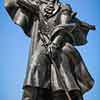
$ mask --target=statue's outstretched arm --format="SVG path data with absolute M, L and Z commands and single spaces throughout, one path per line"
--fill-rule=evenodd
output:
M 29 12 L 28 9 L 27 9 L 22 6 L 18 4 L 18 0 L 5 0 L 4 3 L 6 9 L 9 15 L 15 24 L 19 25 L 23 30 L 26 35 L 31 36 L 30 33 L 30 32 L 32 25 L 32 18 L 33 16 L 30 10 Z

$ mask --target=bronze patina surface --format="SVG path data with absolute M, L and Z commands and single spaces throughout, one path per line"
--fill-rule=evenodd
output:
M 45 100 L 49 99 L 58 100 L 83 100 L 83 94 L 88 91 L 93 87 L 94 83 L 94 81 L 87 69 L 85 64 L 80 54 L 76 48 L 74 47 L 84 45 L 87 43 L 87 35 L 90 29 L 91 30 L 95 30 L 95 26 L 82 21 L 78 18 L 76 17 L 76 13 L 74 12 L 69 4 L 65 4 L 65 5 L 61 4 L 58 0 L 5 0 L 5 6 L 8 13 L 14 22 L 22 28 L 25 34 L 31 38 L 31 45 L 29 59 L 25 81 L 23 87 L 24 92 L 23 95 L 22 100 Z

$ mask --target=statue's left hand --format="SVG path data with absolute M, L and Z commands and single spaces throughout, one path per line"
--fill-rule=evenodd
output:
M 57 44 L 51 43 L 48 47 L 48 54 L 54 58 L 56 56 L 58 47 L 57 48 Z

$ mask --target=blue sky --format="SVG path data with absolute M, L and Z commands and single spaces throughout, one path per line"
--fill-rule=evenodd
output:
M 30 39 L 25 35 L 21 29 L 21 28 L 14 24 L 8 15 L 4 8 L 4 5 L 3 0 L 0 0 L 0 100 L 21 100 L 22 91 L 22 87 L 25 75 L 26 68 L 27 64 L 29 47 L 30 43 Z M 99 54 L 100 48 L 99 49 L 100 45 L 99 46 L 100 39 L 100 29 L 99 31 L 100 23 L 100 10 L 99 12 L 100 6 L 100 0 L 62 0 L 69 3 L 72 7 L 74 11 L 78 12 L 78 14 L 77 16 L 83 20 L 91 24 L 95 24 L 97 29 L 95 30 L 97 31 L 90 31 L 88 37 L 88 44 L 84 46 L 78 47 L 77 47 L 83 57 L 89 71 L 95 80 L 95 84 L 92 90 L 86 93 L 84 97 L 85 97 L 85 100 L 99 100 L 100 94 L 99 92 L 100 88 L 99 83 L 100 85 L 100 77 L 99 79 L 100 70 L 99 65 L 100 65 L 99 61 L 100 57 L 100 52 Z

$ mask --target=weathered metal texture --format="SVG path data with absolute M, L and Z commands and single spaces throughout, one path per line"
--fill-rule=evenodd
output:
M 81 21 L 77 18 L 74 16 L 73 18 L 73 12 L 70 6 L 71 5 L 60 5 L 58 1 L 54 2 L 53 8 L 51 8 L 48 4 L 48 2 L 44 2 L 43 0 L 40 2 L 37 1 L 37 3 L 35 2 L 25 0 L 25 1 L 20 0 L 16 2 L 17 1 L 11 0 L 5 0 L 5 6 L 7 10 L 13 21 L 21 27 L 24 31 L 24 33 L 32 38 L 32 45 L 30 50 L 29 61 L 27 70 L 27 74 L 25 80 L 24 87 L 27 86 L 39 87 L 44 88 L 50 88 L 50 86 L 53 91 L 64 89 L 59 82 L 55 69 L 52 65 L 47 55 L 47 50 L 43 45 L 41 37 L 41 34 L 45 39 L 48 44 L 51 40 L 52 43 L 58 35 L 63 36 L 64 33 L 64 39 L 60 41 L 62 41 L 66 43 L 69 42 L 69 46 L 68 44 L 64 46 L 64 49 L 58 49 L 55 61 L 59 67 L 58 69 L 59 69 L 64 80 L 67 88 L 68 88 L 68 91 L 74 90 L 78 90 L 84 93 L 92 88 L 94 81 L 92 77 L 90 75 L 79 53 L 72 45 L 76 46 L 83 45 L 87 43 L 87 33 L 88 33 L 90 29 L 94 29 L 94 26 L 92 26 L 88 24 Z M 52 10 L 50 14 L 49 13 L 49 7 Z M 48 9 L 47 11 L 43 9 Z M 37 4 L 40 3 L 40 5 Z

